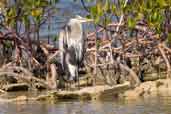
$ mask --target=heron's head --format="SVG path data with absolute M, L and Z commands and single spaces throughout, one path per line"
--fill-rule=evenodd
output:
M 72 18 L 70 19 L 70 23 L 84 23 L 93 22 L 93 19 L 89 19 L 82 17 L 78 15 L 76 15 L 75 18 Z
M 68 21 L 67 26 L 67 30 L 70 35 L 70 39 L 78 39 L 82 38 L 82 34 L 84 30 L 83 29 L 83 25 L 82 27 L 83 23 L 93 22 L 92 21 L 94 20 L 90 19 L 87 19 L 80 16 L 76 16 L 75 18 L 72 18 Z

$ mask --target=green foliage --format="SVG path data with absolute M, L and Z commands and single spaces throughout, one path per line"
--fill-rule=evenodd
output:
M 115 3 L 110 0 L 97 0 L 97 4 L 94 6 L 90 8 L 90 14 L 92 15 L 87 17 L 89 18 L 93 18 L 95 21 L 95 23 L 106 24 L 111 23 L 111 20 L 112 22 L 110 15 L 117 16 L 115 17 L 120 17 L 123 13 L 125 21 L 124 20 L 128 27 L 128 28 L 133 29 L 136 25 L 138 21 L 143 21 L 147 22 L 149 28 L 150 28 L 157 31 L 155 32 L 160 35 L 165 29 L 161 28 L 164 26 L 164 21 L 169 17 L 166 17 L 165 13 L 168 9 L 169 10 L 171 14 L 171 0 L 133 0 L 129 1 L 125 6 L 125 0 L 118 0 L 118 3 Z M 103 17 L 107 15 L 107 19 Z M 103 22 L 107 20 L 107 22 Z
M 11 48 L 12 47 L 12 43 L 9 41 L 5 41 L 4 43 L 3 41 L 3 46 L 6 48 Z
M 128 18 L 128 27 L 130 28 L 134 28 L 136 24 L 136 20 L 132 18 Z
M 57 41 L 59 38 L 59 36 L 54 36 L 53 39 L 53 41 Z
M 5 14 L 6 20 L 7 25 L 10 26 L 14 27 L 15 22 L 14 18 L 15 18 L 17 14 L 15 8 L 16 7 L 11 7 L 11 8 L 7 10 Z
M 91 7 L 90 9 L 91 15 L 91 19 L 92 17 L 95 21 L 95 23 L 101 23 L 106 24 L 110 22 L 112 21 L 108 18 L 107 20 L 106 17 L 103 21 L 102 17 L 103 19 L 105 15 L 111 13 L 112 10 L 111 9 L 110 0 L 105 0 L 105 2 L 101 0 L 99 1 L 97 1 L 97 5 Z M 114 10 L 114 7 L 113 8 Z
M 100 40 L 97 40 L 96 43 L 97 49 L 99 49 L 100 45 Z
M 40 22 L 43 18 L 45 13 L 46 13 L 45 11 L 46 7 L 50 7 L 51 5 L 56 3 L 57 2 L 59 1 L 57 0 L 47 0 L 49 1 L 45 0 L 16 0 L 16 3 L 11 6 L 8 6 L 7 2 L 6 5 L 5 3 L 6 7 L 5 9 L 4 9 L 6 21 L 5 19 L 5 25 L 7 25 L 13 28 L 16 23 L 16 21 L 19 21 L 23 23 L 26 27 L 27 28 L 30 22 L 30 17 L 34 17 L 33 18 L 35 22 L 35 24 L 41 23 Z

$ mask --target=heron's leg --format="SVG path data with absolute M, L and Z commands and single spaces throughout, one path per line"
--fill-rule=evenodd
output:
M 77 87 L 77 89 L 80 89 L 80 83 L 79 76 L 77 76 L 75 82 L 75 83 Z
M 79 74 L 79 67 L 77 65 L 77 70 L 75 72 L 76 76 L 75 77 L 75 84 L 77 81 L 77 85 L 75 85 L 79 87 L 76 89 L 80 89 L 80 85 Z

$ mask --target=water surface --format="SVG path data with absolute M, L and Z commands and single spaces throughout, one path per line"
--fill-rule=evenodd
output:
M 82 101 L 62 102 L 53 103 L 47 102 L 30 102 L 10 103 L 0 103 L 0 114 L 170 114 L 171 112 L 171 96 L 167 96 L 163 97 L 161 96 L 156 97 L 158 98 L 141 99 L 137 100 L 123 100 L 119 99 L 117 100 L 115 99 L 107 101 Z

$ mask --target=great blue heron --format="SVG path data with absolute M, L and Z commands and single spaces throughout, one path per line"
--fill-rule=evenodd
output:
M 59 46 L 61 61 L 62 68 L 66 74 L 68 79 L 70 81 L 78 79 L 78 70 L 79 68 L 81 63 L 82 63 L 85 51 L 85 44 L 86 36 L 82 26 L 83 24 L 84 23 L 92 21 L 91 19 L 81 18 L 83 17 L 78 16 L 75 18 L 71 18 L 61 31 L 60 30 L 59 37 Z

